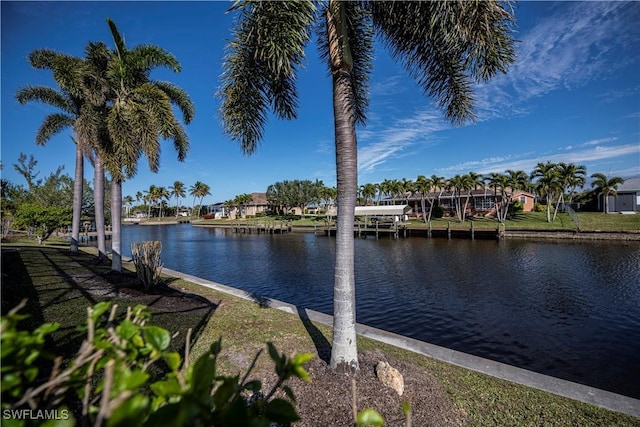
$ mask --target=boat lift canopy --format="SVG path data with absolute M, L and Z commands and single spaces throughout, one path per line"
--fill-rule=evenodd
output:
M 355 206 L 355 216 L 402 216 L 410 212 L 411 212 L 412 208 L 408 205 L 384 205 L 380 206 Z

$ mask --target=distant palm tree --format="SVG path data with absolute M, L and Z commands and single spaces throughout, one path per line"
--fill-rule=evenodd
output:
M 426 209 L 426 205 L 425 201 L 428 198 L 432 188 L 432 181 L 424 175 L 418 175 L 415 181 L 415 191 L 420 193 L 421 201 L 421 209 L 424 223 L 428 223 Z M 433 203 L 432 203 L 429 210 L 429 217 L 433 207 Z
M 557 201 L 554 217 L 558 210 L 559 205 L 564 202 L 564 194 L 568 192 L 569 203 L 571 203 L 577 187 L 582 187 L 586 182 L 586 167 L 582 165 L 576 165 L 572 163 L 567 163 L 561 162 L 556 165 L 562 189 L 560 196 Z
M 244 193 L 246 194 L 241 194 L 236 196 L 234 200 L 234 205 L 237 206 L 241 217 L 244 218 L 246 217 L 246 208 L 253 200 L 252 194 L 248 194 Z
M 125 214 L 128 218 L 130 216 L 130 212 L 132 204 L 134 200 L 132 196 L 128 195 L 123 198 L 123 203 L 125 207 L 126 211 Z
M 180 181 L 175 181 L 173 185 L 169 187 L 172 196 L 175 197 L 176 201 L 176 218 L 177 218 L 179 214 L 180 202 L 180 198 L 184 198 L 186 194 L 185 187 L 184 183 Z
M 162 218 L 163 216 L 163 208 L 170 199 L 171 195 L 171 194 L 167 188 L 163 186 L 159 186 L 161 187 L 157 187 L 158 192 L 159 210 L 159 217 Z
M 603 212 L 608 215 L 609 209 L 608 199 L 610 195 L 617 196 L 617 187 L 624 183 L 624 179 L 620 177 L 616 177 L 608 178 L 604 174 L 600 173 L 591 174 L 591 178 L 594 178 L 590 186 L 595 187 L 596 194 L 603 196 Z
M 487 80 L 500 71 L 505 72 L 507 67 L 515 59 L 510 23 L 513 19 L 509 8 L 497 1 L 469 2 L 392 2 L 367 1 L 353 2 L 330 0 L 322 4 L 310 1 L 288 2 L 236 2 L 232 9 L 240 13 L 228 47 L 222 86 L 219 92 L 222 99 L 221 113 L 225 132 L 241 144 L 244 153 L 253 153 L 261 139 L 269 108 L 280 118 L 291 119 L 296 117 L 297 95 L 295 84 L 297 70 L 303 65 L 304 49 L 313 28 L 320 28 L 319 42 L 323 58 L 326 62 L 332 79 L 336 161 L 338 219 L 337 223 L 335 264 L 333 341 L 330 366 L 335 369 L 358 369 L 355 326 L 354 215 L 358 189 L 356 124 L 365 124 L 368 101 L 368 78 L 372 64 L 375 33 L 427 94 L 433 96 L 452 122 L 461 123 L 472 118 L 472 82 Z
M 561 186 L 559 178 L 558 170 L 555 164 L 551 162 L 543 163 L 539 162 L 531 173 L 531 179 L 532 181 L 537 178 L 536 187 L 538 194 L 546 199 L 546 212 L 547 222 L 552 222 L 551 210 L 555 197 L 561 190 Z
M 375 184 L 369 183 L 361 185 L 360 188 L 360 193 L 364 199 L 365 203 L 363 204 L 368 205 L 373 202 L 372 201 L 376 194 L 376 188 Z
M 209 186 L 199 181 L 197 181 L 189 190 L 189 194 L 194 196 L 193 209 L 191 210 L 195 210 L 195 205 L 198 198 L 200 199 L 198 212 L 197 213 L 197 218 L 199 218 L 200 213 L 202 205 L 202 202 L 205 196 L 211 195 Z

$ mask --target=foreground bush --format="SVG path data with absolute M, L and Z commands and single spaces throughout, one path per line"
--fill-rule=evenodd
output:
M 78 417 L 81 425 L 140 426 L 238 426 L 247 425 L 256 426 L 287 425 L 299 419 L 293 405 L 294 397 L 290 388 L 284 384 L 291 376 L 310 380 L 303 366 L 314 355 L 303 353 L 289 358 L 279 353 L 271 343 L 267 344 L 268 352 L 274 363 L 278 380 L 271 389 L 263 392 L 261 382 L 248 379 L 262 350 L 256 356 L 248 371 L 242 377 L 220 375 L 217 371 L 217 359 L 221 350 L 221 340 L 211 344 L 209 351 L 192 364 L 189 360 L 190 330 L 183 360 L 180 354 L 168 350 L 171 338 L 168 330 L 149 324 L 150 313 L 145 306 L 129 307 L 123 316 L 117 316 L 117 305 L 101 302 L 87 309 L 87 323 L 81 328 L 87 335 L 76 356 L 63 370 L 62 357 L 56 358 L 49 378 L 42 380 L 38 366 L 44 356 L 43 350 L 46 336 L 58 328 L 58 323 L 44 324 L 32 332 L 18 330 L 18 323 L 27 316 L 17 314 L 20 306 L 2 318 L 1 340 L 2 356 L 2 400 L 3 426 L 43 425 L 43 419 L 48 419 L 46 425 L 74 425 Z M 73 416 L 64 403 L 69 401 L 66 394 L 77 397 L 81 407 Z M 155 377 L 149 372 L 153 365 L 164 373 Z M 278 390 L 283 390 L 288 399 L 273 397 Z

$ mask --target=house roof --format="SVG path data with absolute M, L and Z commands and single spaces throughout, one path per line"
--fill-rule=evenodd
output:
M 411 211 L 411 207 L 407 205 L 383 205 L 379 206 L 355 206 L 355 215 L 358 216 L 370 215 L 381 216 L 386 216 L 403 215 Z
M 266 193 L 253 192 L 255 193 L 251 193 L 252 199 L 252 200 L 251 204 L 258 205 L 268 205 L 268 202 L 266 197 Z
M 620 184 L 617 189 L 617 193 L 620 194 L 620 192 L 636 192 L 640 191 L 640 178 L 629 178 L 631 179 L 626 179 L 623 184 Z

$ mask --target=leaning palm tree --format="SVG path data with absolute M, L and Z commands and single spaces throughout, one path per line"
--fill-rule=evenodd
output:
M 368 103 L 368 79 L 373 58 L 374 36 L 377 32 L 386 46 L 426 93 L 434 97 L 449 119 L 457 125 L 472 117 L 472 82 L 487 80 L 499 71 L 504 72 L 515 57 L 510 23 L 514 18 L 503 2 L 387 2 L 369 1 L 349 2 L 330 0 L 316 9 L 316 3 L 311 1 L 269 2 L 238 1 L 232 8 L 240 13 L 227 48 L 222 85 L 218 94 L 222 99 L 221 114 L 225 132 L 240 144 L 245 153 L 253 153 L 262 137 L 269 108 L 278 118 L 291 119 L 296 117 L 297 93 L 295 84 L 297 69 L 303 65 L 305 46 L 316 23 L 320 24 L 319 44 L 332 78 L 336 160 L 338 220 L 337 225 L 334 294 L 334 330 L 330 367 L 358 369 L 355 327 L 355 292 L 353 228 L 357 191 L 357 147 L 355 125 L 365 123 Z
M 105 165 L 112 178 L 112 220 L 113 224 L 112 243 L 112 270 L 120 272 L 122 268 L 121 259 L 121 225 L 119 212 L 121 203 L 122 183 L 136 174 L 138 161 L 144 154 L 153 173 L 158 171 L 160 159 L 160 139 L 171 140 L 180 162 L 185 159 L 189 145 L 188 138 L 182 125 L 174 114 L 172 106 L 176 106 L 181 111 L 183 121 L 186 125 L 192 120 L 195 110 L 192 102 L 185 91 L 170 82 L 151 80 L 150 72 L 159 67 L 167 68 L 177 73 L 180 69 L 180 64 L 173 55 L 161 48 L 153 45 L 139 45 L 129 49 L 112 19 L 107 19 L 114 44 L 114 49 L 109 51 L 109 55 L 104 76 L 108 90 L 106 97 L 108 108 L 106 114 L 106 129 L 104 143 Z
M 15 96 L 18 101 L 22 104 L 33 101 L 41 102 L 50 105 L 60 111 L 46 115 L 37 133 L 35 142 L 39 145 L 44 145 L 55 135 L 66 129 L 71 128 L 73 132 L 72 140 L 76 145 L 72 226 L 70 249 L 71 253 L 77 253 L 78 249 L 83 193 L 84 167 L 84 157 L 90 154 L 90 142 L 95 138 L 94 129 L 91 125 L 94 113 L 83 90 L 80 71 L 85 67 L 82 59 L 45 49 L 39 49 L 32 52 L 29 56 L 29 61 L 34 68 L 51 70 L 59 89 L 42 86 L 27 86 L 19 89 Z
M 607 176 L 601 173 L 595 173 L 590 176 L 594 179 L 591 184 L 592 188 L 595 187 L 595 191 L 597 195 L 602 195 L 604 200 L 603 201 L 603 212 L 607 215 L 609 212 L 609 206 L 608 199 L 610 195 L 614 196 L 617 195 L 617 187 L 624 183 L 624 179 L 620 177 L 607 178 Z

